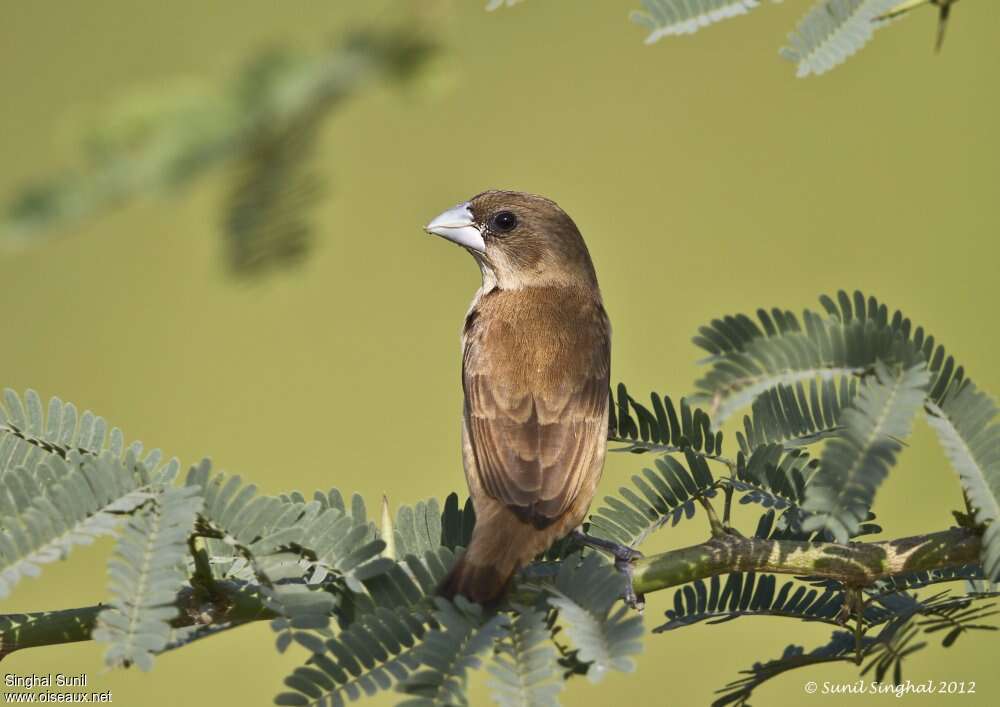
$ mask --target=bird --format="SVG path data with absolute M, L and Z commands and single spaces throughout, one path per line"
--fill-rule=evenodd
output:
M 605 458 L 608 423 L 611 330 L 591 256 L 576 224 L 552 199 L 517 191 L 489 190 L 439 214 L 424 230 L 460 245 L 473 256 L 483 277 L 465 318 L 462 336 L 462 383 L 464 396 L 462 434 L 463 466 L 477 521 L 467 548 L 442 583 L 438 593 L 449 599 L 459 595 L 478 604 L 495 604 L 502 598 L 514 573 L 567 534 L 615 553 L 618 566 L 640 556 L 638 552 L 579 533 L 601 477 Z

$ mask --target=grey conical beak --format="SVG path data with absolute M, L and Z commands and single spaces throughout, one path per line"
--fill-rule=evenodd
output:
M 475 224 L 468 202 L 466 202 L 444 212 L 432 220 L 425 228 L 426 232 L 443 237 L 465 247 L 485 254 L 486 247 L 481 231 Z

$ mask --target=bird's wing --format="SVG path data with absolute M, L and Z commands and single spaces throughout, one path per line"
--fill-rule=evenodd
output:
M 579 341 L 565 341 L 543 365 L 536 365 L 530 352 L 517 352 L 518 337 L 505 336 L 481 339 L 466 346 L 463 369 L 466 425 L 475 463 L 473 471 L 485 493 L 509 506 L 522 518 L 542 528 L 561 516 L 575 499 L 589 475 L 600 473 L 607 438 L 609 341 L 604 325 L 601 332 L 590 334 Z

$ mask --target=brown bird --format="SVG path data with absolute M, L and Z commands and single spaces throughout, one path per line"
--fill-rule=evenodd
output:
M 515 571 L 582 523 L 600 480 L 606 451 L 609 393 L 610 326 L 602 301 L 593 264 L 581 234 L 570 217 L 549 198 L 512 191 L 486 191 L 436 217 L 425 229 L 465 247 L 479 264 L 483 280 L 465 320 L 463 336 L 463 462 L 477 520 L 469 546 L 442 585 L 440 593 L 450 598 L 458 593 L 480 604 L 498 601 Z M 639 554 L 596 540 L 626 562 Z

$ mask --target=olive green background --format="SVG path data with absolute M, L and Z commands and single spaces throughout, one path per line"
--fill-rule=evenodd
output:
M 481 1 L 437 4 L 439 32 L 447 51 L 419 91 L 379 87 L 343 108 L 326 126 L 319 157 L 333 189 L 316 214 L 319 237 L 314 255 L 299 269 L 246 284 L 226 276 L 218 228 L 226 173 L 217 171 L 178 197 L 143 199 L 35 249 L 0 253 L 0 384 L 57 395 L 103 414 L 127 433 L 190 463 L 204 455 L 270 491 L 337 487 L 401 504 L 463 488 L 459 449 L 459 329 L 480 275 L 468 254 L 421 231 L 431 216 L 481 190 L 497 186 L 538 192 L 556 199 L 576 219 L 591 249 L 614 328 L 613 379 L 626 381 L 637 396 L 652 388 L 680 396 L 699 375 L 690 335 L 713 316 L 765 306 L 814 307 L 817 294 L 844 287 L 874 293 L 932 331 L 985 389 L 1000 393 L 996 316 L 998 255 L 1000 6 L 990 0 L 969 0 L 956 6 L 943 54 L 933 55 L 934 15 L 925 9 L 885 31 L 862 54 L 827 76 L 801 82 L 775 52 L 807 3 L 772 5 L 698 34 L 646 47 L 625 14 L 636 3 L 530 0 L 516 7 L 486 14 Z M 397 5 L 337 2 L 6 2 L 0 3 L 0 194 L 74 163 L 73 126 L 118 95 L 184 76 L 223 80 L 251 53 L 275 42 L 315 48 L 359 20 L 383 22 L 397 15 Z M 15 653 L 0 666 L 2 673 L 88 672 L 92 690 L 113 690 L 115 705 L 268 704 L 302 653 L 276 654 L 268 627 L 257 624 L 161 657 L 152 674 L 104 670 L 100 648 L 89 643 Z M 648 637 L 635 675 L 611 675 L 597 688 L 577 679 L 563 692 L 566 705 L 700 704 L 755 660 L 776 657 L 790 641 L 810 648 L 826 640 L 826 627 L 753 618 Z M 947 528 L 959 488 L 923 422 L 876 503 L 887 537 Z M 88 605 L 104 598 L 106 541 L 20 584 L 2 612 Z M 979 634 L 943 651 L 936 645 L 907 662 L 906 678 L 976 682 L 976 695 L 949 698 L 957 704 L 997 704 L 996 634 Z M 842 665 L 789 674 L 762 689 L 755 704 L 849 703 L 843 698 L 804 695 L 805 680 L 855 681 L 855 669 Z M 699 518 L 655 537 L 649 549 L 676 547 L 702 540 L 707 530 Z M 602 490 L 613 491 L 645 463 L 642 457 L 611 455 Z M 656 626 L 673 593 L 651 595 L 645 625 Z M 475 679 L 472 704 L 489 704 L 483 678 Z M 740 506 L 736 520 L 753 523 L 752 509 Z M 906 704 L 945 700 L 909 696 Z

